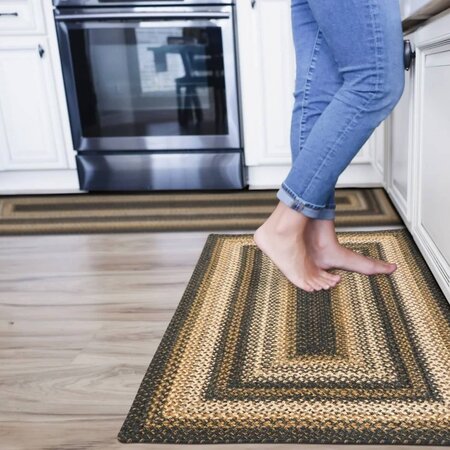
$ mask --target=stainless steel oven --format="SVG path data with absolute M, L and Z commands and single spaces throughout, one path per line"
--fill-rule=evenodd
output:
M 240 132 L 234 29 L 234 3 L 226 0 L 133 1 L 119 0 L 55 0 L 55 17 L 74 148 L 77 152 L 77 165 L 81 188 L 87 190 L 122 190 L 242 188 L 243 184 L 243 155 Z

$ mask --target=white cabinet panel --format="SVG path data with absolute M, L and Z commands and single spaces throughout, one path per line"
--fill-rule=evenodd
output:
M 264 130 L 265 140 L 264 152 L 261 156 L 266 159 L 277 158 L 283 159 L 289 163 L 291 158 L 290 145 L 290 124 L 293 105 L 293 95 L 295 79 L 295 57 L 291 29 L 290 25 L 291 21 L 290 14 L 290 1 L 284 0 L 259 0 L 256 11 L 258 28 L 257 32 L 260 45 L 260 58 L 263 95 Z
M 0 124 L 1 168 L 6 170 L 19 169 L 61 168 L 66 167 L 65 146 L 62 136 L 54 86 L 46 39 L 32 38 L 19 38 L 12 40 L 1 39 L 0 44 Z
M 400 100 L 387 120 L 388 124 L 388 145 L 389 149 L 388 160 L 388 190 L 391 195 L 396 206 L 402 214 L 404 220 L 409 224 L 411 221 L 411 191 L 412 155 L 412 126 L 414 102 L 414 90 L 415 66 L 414 61 L 409 70 L 405 72 L 405 86 L 403 94 Z M 405 36 L 414 46 L 414 34 Z
M 270 165 L 275 166 L 283 165 L 286 169 L 290 164 L 290 117 L 293 105 L 293 95 L 295 76 L 294 50 L 290 22 L 290 0 L 258 0 L 253 7 L 250 1 L 237 2 L 237 28 L 239 61 L 240 91 L 244 145 L 246 164 L 250 166 Z
M 392 127 L 391 140 L 392 151 L 391 154 L 392 182 L 392 186 L 395 187 L 403 203 L 406 205 L 408 196 L 408 159 L 410 140 L 409 131 L 410 133 L 410 119 L 409 114 L 411 105 L 410 98 L 410 89 L 411 85 L 409 81 L 409 76 L 406 76 L 404 94 L 393 112 L 391 120 Z
M 422 74 L 422 113 L 420 117 L 421 133 L 421 138 L 419 143 L 420 153 L 419 165 L 420 169 L 419 202 L 419 220 L 420 224 L 438 249 L 448 266 L 450 267 L 450 235 L 448 231 L 450 220 L 450 178 L 449 174 L 450 162 L 450 44 L 437 49 L 431 50 L 424 55 Z

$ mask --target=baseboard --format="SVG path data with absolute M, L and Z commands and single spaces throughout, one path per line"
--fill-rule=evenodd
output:
M 0 195 L 26 194 L 61 193 L 80 193 L 78 178 L 76 170 L 29 170 L 25 171 L 6 171 L 0 172 Z
M 370 163 L 366 164 L 352 164 L 341 174 L 336 187 L 383 187 L 383 175 Z M 250 189 L 278 189 L 290 170 L 290 166 L 249 166 L 247 169 L 247 181 Z

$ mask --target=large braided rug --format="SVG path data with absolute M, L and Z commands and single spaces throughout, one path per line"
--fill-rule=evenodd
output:
M 399 269 L 392 275 L 367 276 L 341 271 L 342 281 L 330 291 L 308 293 L 294 287 L 254 244 L 250 234 L 210 234 L 180 303 L 151 362 L 118 437 L 121 442 L 194 443 L 340 443 L 450 445 L 450 308 L 407 230 L 374 232 L 348 232 L 339 234 L 340 242 L 367 255 L 397 262 Z
M 277 205 L 276 190 L 243 190 L 241 191 L 213 191 L 153 192 L 132 194 L 126 193 L 81 194 L 16 196 L 0 196 L 0 235 L 42 234 L 139 232 L 207 230 L 254 230 L 263 223 Z M 336 193 L 337 215 L 336 226 L 373 226 L 398 225 L 402 222 L 382 188 L 375 189 L 338 189 Z

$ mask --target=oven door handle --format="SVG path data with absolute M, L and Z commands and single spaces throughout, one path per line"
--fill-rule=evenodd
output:
M 141 12 L 143 13 L 134 12 L 132 13 L 101 13 L 79 14 L 76 13 L 72 14 L 65 14 L 55 15 L 55 20 L 77 20 L 84 19 L 82 20 L 99 19 L 124 19 L 141 18 L 164 19 L 205 18 L 211 19 L 226 18 L 231 18 L 230 13 L 224 12 L 163 12 Z

